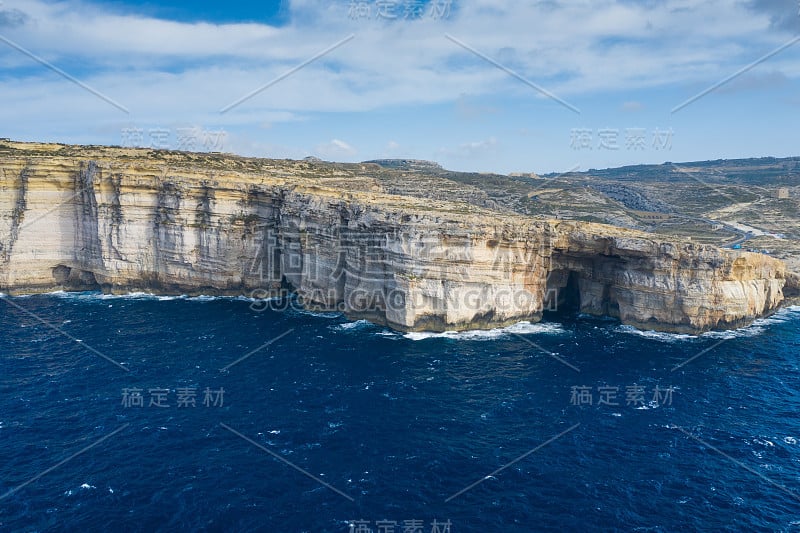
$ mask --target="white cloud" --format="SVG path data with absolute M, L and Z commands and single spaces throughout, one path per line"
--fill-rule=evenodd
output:
M 492 137 L 484 140 L 462 143 L 456 148 L 439 148 L 438 155 L 447 158 L 472 158 L 481 157 L 489 153 L 494 152 L 498 144 L 496 138 Z
M 383 159 L 385 158 L 389 159 L 394 158 L 414 158 L 414 150 L 408 145 L 399 143 L 395 140 L 389 140 L 386 144 L 373 155 L 369 156 Z M 388 134 L 396 133 L 389 131 Z
M 357 154 L 357 150 L 352 146 L 344 141 L 337 139 L 332 139 L 331 141 L 317 145 L 314 150 L 315 154 L 324 159 L 336 160 L 341 159 L 351 158 Z
M 366 109 L 387 105 L 454 100 L 464 93 L 477 94 L 532 90 L 486 62 L 444 38 L 446 32 L 558 94 L 568 95 L 607 89 L 651 86 L 725 74 L 727 65 L 741 65 L 740 58 L 751 58 L 754 42 L 779 43 L 786 39 L 767 30 L 771 24 L 768 15 L 755 15 L 741 4 L 711 0 L 703 3 L 675 0 L 647 5 L 608 0 L 592 3 L 574 1 L 548 5 L 520 5 L 516 2 L 463 1 L 448 20 L 399 21 L 392 24 L 348 19 L 347 2 L 293 1 L 292 10 L 306 18 L 283 27 L 254 24 L 183 23 L 114 13 L 96 5 L 73 1 L 50 3 L 33 0 L 25 4 L 26 25 L 10 28 L 5 35 L 53 62 L 81 59 L 104 72 L 88 74 L 90 84 L 110 74 L 121 83 L 151 94 L 162 87 L 140 83 L 170 72 L 164 88 L 185 93 L 191 90 L 206 95 L 207 106 L 224 106 L 208 95 L 233 101 L 302 63 L 352 32 L 356 38 L 249 101 L 248 109 L 270 107 L 297 111 L 338 110 Z M 6 61 L 30 65 L 30 60 L 6 47 L 0 55 Z
M 752 11 L 743 2 L 676 0 L 635 3 L 624 0 L 570 1 L 530 3 L 507 0 L 463 0 L 447 19 L 408 21 L 353 20 L 348 17 L 348 1 L 292 0 L 289 25 L 184 23 L 119 12 L 100 5 L 79 0 L 26 0 L 15 20 L 24 22 L 3 27 L 3 35 L 53 63 L 132 111 L 128 115 L 0 42 L 0 95 L 0 120 L 33 138 L 78 130 L 84 131 L 133 122 L 158 125 L 185 123 L 232 128 L 294 122 L 318 112 L 364 112 L 395 107 L 457 102 L 457 109 L 469 116 L 492 115 L 493 106 L 473 103 L 513 96 L 541 98 L 532 88 L 445 38 L 446 32 L 568 101 L 603 91 L 621 91 L 681 84 L 694 88 L 711 85 L 789 39 L 773 28 L 769 13 Z M 218 110 L 285 74 L 352 33 L 356 38 L 296 71 L 223 115 Z M 769 59 L 769 67 L 777 76 L 800 77 L 795 48 Z M 335 139 L 316 148 L 346 157 L 355 155 L 352 146 Z M 494 146 L 480 144 L 449 149 L 449 153 L 473 154 Z

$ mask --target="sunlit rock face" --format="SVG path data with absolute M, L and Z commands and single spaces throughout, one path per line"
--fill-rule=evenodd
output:
M 791 279 L 787 290 L 797 290 L 798 281 L 786 273 L 783 263 L 767 256 L 657 238 L 649 234 L 594 223 L 542 220 L 496 212 L 468 204 L 388 194 L 366 174 L 355 177 L 317 179 L 297 170 L 303 162 L 255 160 L 220 156 L 214 169 L 190 154 L 161 155 L 152 151 L 7 143 L 0 155 L 0 291 L 10 293 L 97 289 L 114 293 L 141 291 L 169 294 L 245 295 L 261 298 L 293 292 L 306 307 L 339 311 L 401 330 L 445 330 L 494 327 L 522 320 L 538 321 L 545 311 L 558 309 L 613 317 L 639 328 L 686 332 L 741 326 L 775 309 L 781 303 L 787 276 Z

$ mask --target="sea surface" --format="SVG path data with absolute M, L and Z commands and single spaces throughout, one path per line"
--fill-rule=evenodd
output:
M 792 307 L 741 330 L 695 336 L 640 332 L 614 322 L 582 317 L 549 317 L 544 322 L 481 332 L 405 335 L 339 315 L 306 312 L 289 305 L 263 306 L 241 299 L 55 293 L 28 297 L 0 298 L 0 531 L 176 531 L 365 532 L 682 531 L 796 531 L 800 529 L 800 308 Z

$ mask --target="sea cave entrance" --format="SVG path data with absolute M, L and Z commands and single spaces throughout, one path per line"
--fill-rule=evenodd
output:
M 577 273 L 573 271 L 568 274 L 566 285 L 559 290 L 555 312 L 560 313 L 567 314 L 571 316 L 579 313 L 581 308 L 581 300 L 579 279 Z
M 545 299 L 543 311 L 545 315 L 552 318 L 565 317 L 574 317 L 581 311 L 581 301 L 580 280 L 579 275 L 576 271 L 561 270 L 551 271 L 548 277 L 547 292 Z
M 558 269 L 553 271 L 548 276 L 547 285 L 547 293 L 544 301 L 543 316 L 557 320 L 576 317 L 581 314 L 620 319 L 620 306 L 618 290 L 610 279 L 592 279 L 582 270 Z

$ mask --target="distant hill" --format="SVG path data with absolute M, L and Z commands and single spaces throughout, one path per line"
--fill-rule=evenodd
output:
M 568 175 L 589 176 L 613 180 L 628 181 L 686 181 L 686 172 L 697 173 L 712 181 L 723 179 L 729 182 L 745 183 L 757 181 L 761 184 L 776 183 L 791 177 L 800 176 L 800 157 L 779 158 L 763 157 L 764 158 L 724 159 L 677 163 L 667 162 L 662 164 L 642 165 L 635 165 L 603 169 L 592 169 L 582 172 L 572 172 Z M 548 178 L 560 176 L 557 172 L 542 176 Z
M 385 168 L 412 171 L 428 171 L 443 170 L 440 164 L 432 161 L 409 159 L 377 159 L 362 162 L 376 164 Z

